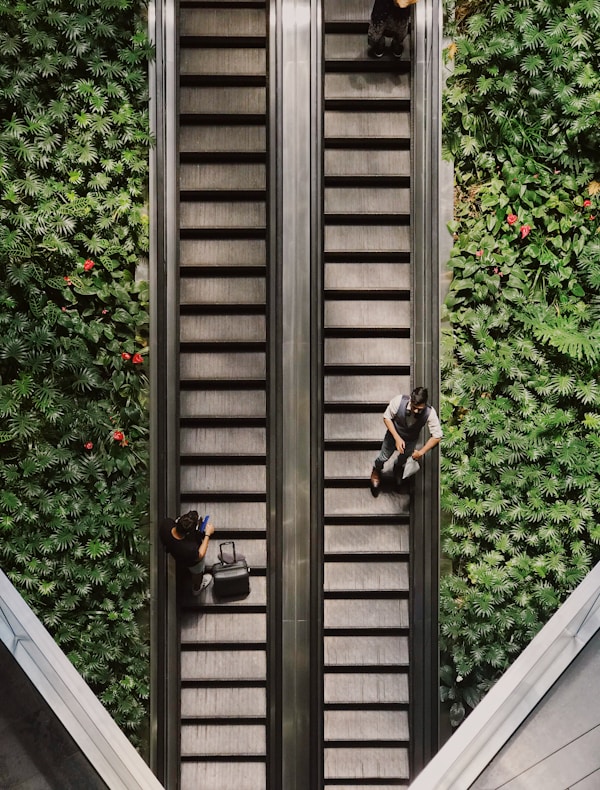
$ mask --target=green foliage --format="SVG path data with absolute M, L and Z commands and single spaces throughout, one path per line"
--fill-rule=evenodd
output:
M 135 277 L 141 257 L 148 250 L 147 187 L 148 146 L 147 65 L 151 53 L 139 5 L 129 0 L 0 0 L 0 417 L 0 555 L 3 568 L 122 727 L 139 743 L 140 728 L 145 726 L 149 688 L 148 641 L 145 624 L 148 594 L 146 353 L 148 314 L 147 284 Z
M 600 5 L 599 0 L 579 0 L 560 2 L 524 0 L 517 4 L 509 4 L 502 0 L 483 0 L 476 4 L 465 2 L 457 4 L 449 30 L 453 35 L 456 48 L 453 73 L 444 97 L 444 123 L 446 152 L 453 157 L 472 159 L 479 153 L 489 152 L 509 141 L 523 153 L 563 166 L 580 170 L 595 161 L 600 139 L 598 116 L 600 109 L 600 76 L 597 67 L 599 49 Z
M 453 11 L 457 62 L 444 99 L 447 151 L 454 157 L 456 185 L 455 216 L 450 228 L 455 240 L 450 262 L 453 278 L 446 301 L 443 359 L 442 416 L 445 427 L 442 460 L 443 551 L 453 566 L 441 583 L 442 698 L 450 702 L 452 719 L 456 725 L 505 670 L 600 557 L 600 508 L 597 495 L 600 473 L 600 224 L 598 170 L 598 44 L 600 29 L 599 1 L 558 3 L 523 1 L 516 6 L 503 3 L 458 4 Z

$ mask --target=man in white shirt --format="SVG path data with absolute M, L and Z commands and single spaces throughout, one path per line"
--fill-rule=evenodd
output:
M 401 481 L 406 460 L 410 457 L 418 460 L 441 441 L 443 435 L 438 416 L 434 408 L 427 403 L 428 393 L 426 388 L 416 387 L 410 395 L 399 395 L 391 400 L 383 416 L 383 420 L 387 430 L 378 456 L 375 460 L 370 480 L 372 494 L 377 497 L 381 483 L 381 472 L 385 463 L 397 449 L 399 454 L 395 465 L 396 479 Z M 426 424 L 431 436 L 420 450 L 415 449 L 422 429 Z

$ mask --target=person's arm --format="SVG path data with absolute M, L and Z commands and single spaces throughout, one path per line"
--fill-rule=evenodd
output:
M 430 437 L 423 447 L 419 450 L 415 450 L 412 455 L 413 459 L 417 460 L 439 444 L 443 436 L 441 426 L 435 409 L 431 408 L 430 411 L 427 422 L 427 426 L 430 433 Z
M 204 537 L 198 549 L 198 556 L 200 560 L 204 559 L 208 548 L 209 542 L 210 537 L 214 534 L 214 526 L 210 523 L 206 525 L 204 533 Z
M 412 458 L 416 460 L 420 459 L 424 455 L 436 446 L 442 439 L 438 437 L 430 437 L 424 446 L 419 450 L 415 450 L 412 454 Z
M 394 438 L 396 447 L 399 453 L 403 453 L 405 446 L 405 442 L 400 436 L 396 430 L 394 424 L 392 420 L 385 416 L 384 415 L 383 421 L 386 426 L 387 430 L 391 433 Z

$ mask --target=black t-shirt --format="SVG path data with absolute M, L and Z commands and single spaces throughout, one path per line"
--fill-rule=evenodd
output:
M 171 531 L 175 525 L 174 519 L 166 518 L 159 527 L 159 532 L 161 540 L 166 549 L 174 558 L 178 562 L 186 566 L 192 566 L 200 561 L 198 553 L 199 547 L 202 541 L 202 537 L 200 533 L 195 531 L 181 540 L 176 539 L 173 535 Z

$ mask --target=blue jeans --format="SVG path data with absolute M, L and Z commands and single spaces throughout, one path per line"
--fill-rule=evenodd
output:
M 374 467 L 380 471 L 382 470 L 385 463 L 393 454 L 396 450 L 396 443 L 394 437 L 388 429 L 385 435 L 380 452 L 374 463 Z M 395 466 L 403 466 L 414 451 L 416 446 L 416 442 L 410 442 L 406 441 L 403 453 L 399 453 Z

